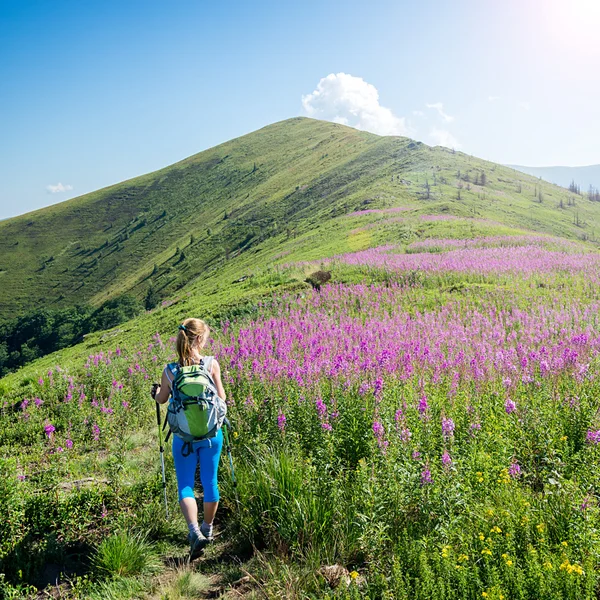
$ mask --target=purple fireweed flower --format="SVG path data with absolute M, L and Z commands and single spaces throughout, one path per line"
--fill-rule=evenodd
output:
M 363 382 L 360 386 L 358 392 L 361 396 L 365 395 L 369 389 L 369 384 L 365 382 Z
M 442 464 L 445 466 L 449 466 L 452 464 L 452 460 L 448 452 L 446 451 L 445 450 L 442 456 Z
M 394 419 L 397 424 L 403 417 L 403 413 L 402 409 L 398 409 L 395 413 Z
M 27 408 L 29 404 L 29 400 L 27 399 L 25 399 L 21 402 L 20 407 L 22 411 L 23 409 L 23 411 Z
M 38 383 L 41 387 L 44 383 L 44 379 L 40 377 L 38 380 Z
M 433 482 L 430 469 L 427 467 L 422 471 L 421 476 L 421 485 L 423 485 L 432 484 Z
M 445 419 L 447 418 L 442 418 L 442 432 L 444 436 L 444 437 L 448 437 L 452 436 L 455 428 L 455 424 L 451 418 Z
M 73 443 L 71 439 L 66 439 L 65 444 L 66 448 L 68 449 L 72 449 L 73 445 Z
M 505 403 L 505 410 L 507 414 L 510 414 L 516 411 L 516 404 L 513 400 L 507 399 Z
M 92 428 L 93 430 L 93 437 L 95 441 L 99 441 L 101 431 L 99 427 L 96 423 L 94 423 Z
M 411 456 L 413 460 L 419 460 L 421 456 L 420 452 L 417 451 L 413 451 Z
M 19 474 L 17 477 L 18 480 L 20 481 L 24 481 L 26 478 L 26 476 L 22 474 Z
M 277 425 L 281 432 L 283 432 L 285 428 L 286 422 L 286 418 L 284 414 L 283 413 L 279 413 L 277 420 Z
M 332 426 L 328 423 L 322 423 L 321 426 L 323 430 L 328 431 L 332 431 Z
M 411 431 L 407 428 L 405 428 L 400 431 L 400 438 L 402 442 L 407 442 L 411 439 L 412 435 Z
M 383 425 L 377 421 L 375 421 L 372 426 L 373 432 L 376 438 L 381 438 L 384 436 L 385 432 Z
M 595 445 L 599 445 L 597 444 L 600 443 L 600 430 L 595 431 L 589 430 L 588 430 L 586 438 L 586 441 Z
M 375 382 L 374 389 L 374 394 L 377 398 L 378 397 L 380 396 L 383 388 L 383 381 L 381 378 L 377 378 Z
M 427 399 L 425 395 L 422 395 L 419 401 L 418 410 L 421 414 L 425 414 L 429 407 L 429 406 L 427 402 Z
M 315 404 L 318 413 L 320 417 L 322 417 L 326 415 L 327 411 L 327 407 L 323 401 L 321 400 L 323 399 L 318 399 Z
M 508 469 L 508 472 L 511 477 L 516 478 L 520 475 L 521 471 L 520 466 L 517 461 L 513 461 Z
M 584 511 L 588 509 L 589 508 L 590 498 L 589 496 L 586 496 L 580 506 L 580 510 Z
M 58 453 L 61 453 L 65 450 L 62 447 L 58 446 L 55 451 Z
M 129 407 L 129 403 L 127 401 L 123 400 L 121 403 L 121 404 L 124 409 L 128 409 Z
M 35 406 L 39 408 L 44 402 L 43 400 L 39 398 L 35 398 L 34 400 Z
M 49 439 L 51 439 L 56 429 L 55 428 L 51 423 L 47 423 L 44 428 L 44 431 L 46 435 Z

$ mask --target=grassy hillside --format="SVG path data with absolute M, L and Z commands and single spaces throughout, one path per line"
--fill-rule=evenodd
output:
M 96 305 L 127 290 L 142 298 L 151 284 L 166 299 L 195 279 L 223 269 L 223 265 L 260 250 L 266 258 L 297 247 L 295 241 L 340 221 L 341 216 L 362 208 L 402 206 L 419 211 L 489 219 L 507 225 L 572 238 L 595 239 L 600 219 L 600 206 L 516 171 L 462 154 L 396 137 L 381 137 L 332 123 L 300 118 L 277 123 L 189 158 L 165 169 L 41 210 L 0 222 L 0 279 L 7 283 L 0 288 L 0 318 L 17 315 L 40 306 L 57 307 L 86 302 Z M 355 237 L 348 222 L 333 229 L 346 231 L 343 237 Z M 361 236 L 349 243 L 363 245 L 369 242 Z
M 129 598 L 393 598 L 426 600 L 505 599 L 594 600 L 600 592 L 600 532 L 599 312 L 600 255 L 594 246 L 600 206 L 511 169 L 402 138 L 382 138 L 328 123 L 296 119 L 279 123 L 142 178 L 0 224 L 4 274 L 22 287 L 1 289 L 3 314 L 45 304 L 96 303 L 127 290 L 142 297 L 152 280 L 166 299 L 158 307 L 109 331 L 90 333 L 82 343 L 41 358 L 0 381 L 0 597 Z M 235 432 L 233 448 L 238 487 L 233 489 L 227 460 L 222 461 L 219 480 L 222 496 L 216 526 L 221 536 L 198 562 L 186 564 L 186 527 L 177 505 L 171 450 L 166 454 L 169 519 L 165 518 L 157 448 L 156 415 L 147 390 L 171 355 L 178 322 L 191 315 L 207 319 L 213 330 L 208 351 L 219 357 Z M 322 266 L 333 279 L 317 293 L 304 279 Z M 52 253 L 44 268 L 35 265 L 46 247 Z

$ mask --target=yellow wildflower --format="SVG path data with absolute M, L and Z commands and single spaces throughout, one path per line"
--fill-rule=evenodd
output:
M 488 555 L 488 556 L 492 555 L 492 551 L 486 548 L 485 548 L 480 552 L 484 555 Z
M 486 515 L 490 517 L 492 517 L 494 515 L 494 511 L 491 509 L 489 509 L 486 511 Z
M 478 482 L 482 483 L 484 481 L 483 477 L 479 477 L 478 480 Z
M 482 592 L 482 597 L 486 598 L 488 597 L 488 593 L 486 592 Z
M 507 566 L 511 566 L 513 565 L 513 561 L 511 560 L 507 560 L 506 563 Z
M 530 502 L 526 501 L 524 502 L 524 506 L 528 507 L 531 506 Z
M 494 526 L 491 530 L 491 533 L 500 533 L 502 532 L 500 528 L 498 526 Z
M 234 431 L 233 434 L 234 439 L 237 439 L 239 437 L 239 433 L 236 431 Z
M 560 441 L 565 442 L 563 441 L 567 441 L 568 437 L 569 436 L 563 435 L 560 439 Z
M 553 570 L 553 566 L 551 562 L 547 561 L 548 562 L 545 562 L 543 566 L 548 570 Z
M 568 568 L 569 564 L 569 562 L 567 558 L 560 566 L 559 569 L 562 570 L 566 570 Z
M 469 560 L 469 556 L 465 554 L 461 554 L 460 556 L 459 554 L 458 561 L 461 562 L 467 561 Z
M 536 527 L 539 533 L 540 531 L 540 533 L 544 531 L 544 527 L 545 527 L 543 523 L 541 523 L 536 526 Z
M 481 533 L 480 532 L 478 536 L 480 541 L 483 541 L 485 538 L 485 536 Z
M 353 570 L 354 571 L 350 572 L 350 577 L 353 579 L 351 580 L 355 580 L 357 579 L 359 575 L 357 571 Z
M 483 475 L 483 473 L 481 472 L 477 472 L 476 475 L 478 477 L 482 477 Z
M 573 565 L 572 564 L 573 570 L 573 571 L 580 575 L 583 575 L 584 572 L 581 566 L 577 564 Z
M 506 553 L 504 553 L 501 555 L 503 559 L 506 559 L 510 556 Z
M 563 541 L 562 543 L 561 541 L 561 545 L 565 547 L 569 546 L 568 545 L 568 542 L 567 541 Z

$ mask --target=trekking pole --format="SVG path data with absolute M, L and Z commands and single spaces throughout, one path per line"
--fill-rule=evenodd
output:
M 231 447 L 229 435 L 229 422 L 226 418 L 223 425 L 224 439 L 225 443 L 231 471 L 232 482 L 233 484 L 236 501 L 239 507 L 239 502 L 237 490 L 237 481 L 235 477 L 231 451 Z
M 161 424 L 161 420 L 160 405 L 156 401 L 156 411 L 158 430 L 162 473 L 162 481 L 163 487 L 166 516 L 167 520 L 169 519 L 169 515 L 167 497 L 167 492 L 165 472 L 164 451 L 162 432 Z

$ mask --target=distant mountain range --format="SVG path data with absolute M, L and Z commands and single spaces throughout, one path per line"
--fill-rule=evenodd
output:
M 506 165 L 512 168 L 533 176 L 540 177 L 546 181 L 568 188 L 572 181 L 579 185 L 582 192 L 587 192 L 591 184 L 595 189 L 600 189 L 600 164 L 595 165 L 576 167 L 566 167 L 562 166 L 550 167 L 532 167 L 516 165 Z

